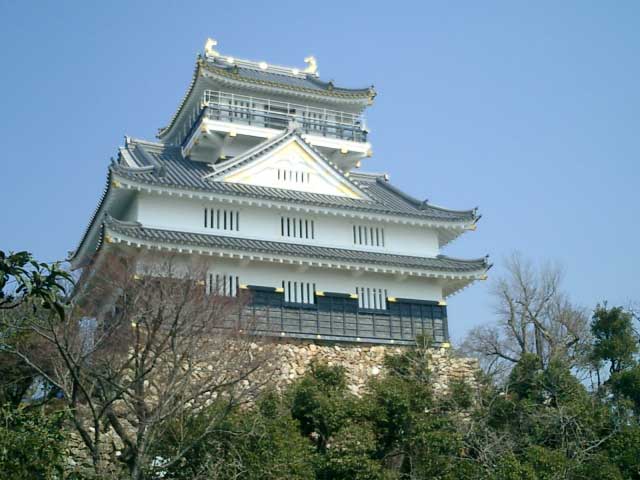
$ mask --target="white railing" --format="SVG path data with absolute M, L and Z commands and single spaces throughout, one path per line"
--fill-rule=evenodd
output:
M 205 106 L 212 107 L 219 111 L 231 113 L 237 118 L 260 121 L 262 119 L 280 123 L 291 120 L 296 120 L 301 124 L 308 124 L 318 128 L 322 126 L 331 127 L 346 127 L 351 130 L 365 131 L 364 119 L 362 115 L 335 110 L 313 107 L 305 105 L 247 96 L 212 90 L 205 90 L 203 97 Z

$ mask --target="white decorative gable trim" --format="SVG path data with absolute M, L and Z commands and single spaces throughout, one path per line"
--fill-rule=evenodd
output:
M 230 160 L 228 163 L 216 166 L 216 171 L 206 177 L 212 180 L 274 188 L 293 190 L 358 199 L 368 199 L 367 194 L 344 172 L 305 141 L 296 130 L 289 130 L 282 134 L 264 142 L 237 158 Z

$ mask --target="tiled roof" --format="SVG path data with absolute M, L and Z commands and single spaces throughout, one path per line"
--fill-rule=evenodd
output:
M 147 228 L 136 222 L 122 222 L 109 218 L 104 222 L 108 232 L 125 236 L 130 239 L 136 239 L 142 241 L 166 243 L 197 247 L 203 247 L 222 250 L 242 251 L 302 258 L 308 258 L 353 263 L 382 265 L 461 274 L 476 274 L 485 272 L 489 267 L 487 258 L 468 260 L 456 259 L 440 255 L 436 257 L 420 257 L 344 249 L 301 244 L 241 238 L 237 237 L 175 231 L 151 228 Z
M 214 172 L 208 164 L 183 158 L 180 147 L 129 139 L 122 151 L 119 163 L 111 168 L 115 175 L 141 183 L 164 187 L 170 187 L 204 191 L 220 194 L 296 203 L 322 207 L 348 209 L 378 214 L 398 215 L 414 217 L 441 222 L 470 223 L 477 220 L 476 209 L 461 211 L 443 209 L 415 199 L 393 186 L 381 175 L 351 173 L 350 177 L 367 195 L 369 199 L 358 199 L 300 191 L 209 180 L 205 178 Z M 127 161 L 134 165 L 125 165 L 122 155 L 127 155 Z
M 325 82 L 313 75 L 289 75 L 266 70 L 242 67 L 231 65 L 220 58 L 204 58 L 198 55 L 192 79 L 182 100 L 167 126 L 159 129 L 158 135 L 161 139 L 169 132 L 176 122 L 182 110 L 196 87 L 196 82 L 204 69 L 218 78 L 233 82 L 242 82 L 259 88 L 263 87 L 291 92 L 332 98 L 337 101 L 355 101 L 362 104 L 372 101 L 376 94 L 373 87 L 354 89 L 335 87 L 332 82 Z
M 224 75 L 235 75 L 238 79 L 247 81 L 299 89 L 334 95 L 373 97 L 375 93 L 372 87 L 352 89 L 334 86 L 332 82 L 324 82 L 314 75 L 308 74 L 288 75 L 290 74 L 272 72 L 267 69 L 248 68 L 244 66 L 231 65 L 220 57 L 203 59 L 202 64 L 209 71 Z

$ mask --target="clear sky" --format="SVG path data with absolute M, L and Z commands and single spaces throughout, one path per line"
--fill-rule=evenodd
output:
M 116 155 L 125 134 L 152 140 L 158 128 L 167 124 L 191 79 L 195 57 L 209 35 L 219 40 L 219 51 L 237 57 L 302 67 L 304 56 L 315 54 L 322 77 L 351 88 L 374 84 L 379 95 L 367 116 L 375 157 L 364 161 L 363 171 L 387 171 L 395 184 L 418 197 L 453 209 L 479 206 L 483 216 L 477 231 L 457 239 L 444 253 L 465 258 L 490 254 L 496 264 L 489 276 L 500 275 L 502 259 L 517 249 L 534 260 L 554 260 L 566 269 L 566 287 L 576 301 L 590 307 L 604 299 L 617 304 L 640 299 L 640 1 L 478 2 L 234 1 L 24 2 L 0 0 L 0 140 L 2 144 L 0 179 L 0 250 L 28 249 L 43 260 L 63 259 L 76 245 L 104 187 L 109 158 Z M 448 300 L 453 338 L 459 339 L 469 327 L 493 319 L 490 281 L 477 284 Z

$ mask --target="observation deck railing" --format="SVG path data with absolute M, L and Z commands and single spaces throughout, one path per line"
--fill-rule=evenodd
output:
M 204 115 L 209 119 L 276 129 L 286 129 L 290 124 L 294 123 L 303 131 L 308 134 L 328 137 L 364 143 L 367 139 L 367 132 L 362 115 L 328 109 L 319 108 L 297 104 L 210 90 L 205 90 L 203 95 Z

